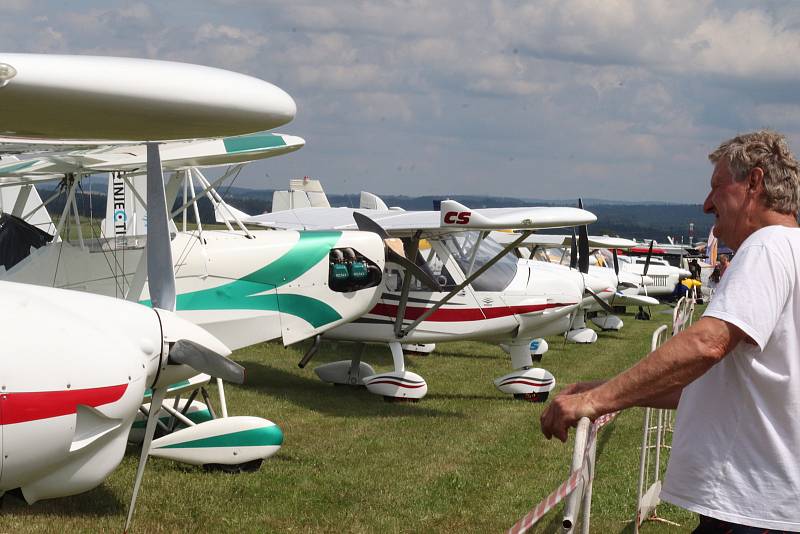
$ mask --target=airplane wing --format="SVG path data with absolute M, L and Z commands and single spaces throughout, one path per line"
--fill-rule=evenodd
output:
M 571 246 L 572 242 L 572 235 L 560 235 L 532 234 L 525 239 L 520 246 L 534 246 L 538 245 L 548 247 L 556 247 Z M 627 250 L 639 245 L 638 243 L 632 240 L 621 238 L 605 236 L 589 236 L 589 247 L 594 248 L 619 249 Z M 493 239 L 502 244 L 512 243 L 518 236 L 514 234 L 504 233 L 493 234 Z
M 126 141 L 115 142 L 103 141 L 90 142 L 80 141 L 42 141 L 18 138 L 0 138 L 0 154 L 29 155 L 31 159 L 0 161 L 0 179 L 45 176 L 59 175 L 78 172 L 134 171 L 146 169 L 146 148 L 144 144 Z M 289 153 L 300 149 L 306 142 L 300 137 L 274 133 L 257 133 L 242 136 L 161 143 L 161 151 L 163 170 L 178 170 L 190 167 L 210 167 L 251 161 Z
M 545 207 L 534 207 L 471 209 L 454 201 L 442 201 L 440 211 L 409 211 L 336 208 L 304 208 L 259 215 L 242 220 L 247 223 L 282 229 L 309 230 L 336 229 L 357 229 L 352 216 L 353 212 L 359 212 L 374 220 L 391 235 L 397 237 L 411 236 L 420 230 L 422 238 L 462 231 L 504 229 L 538 229 L 588 224 L 597 220 L 590 212 L 577 208 Z

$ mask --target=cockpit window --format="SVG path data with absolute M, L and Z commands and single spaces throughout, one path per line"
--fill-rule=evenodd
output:
M 442 241 L 453 256 L 464 273 L 468 277 L 502 252 L 503 247 L 489 237 L 480 240 L 480 232 L 464 232 L 448 236 Z M 516 274 L 518 265 L 518 261 L 512 252 L 507 252 L 493 265 L 476 279 L 472 285 L 477 291 L 502 291 L 508 286 Z

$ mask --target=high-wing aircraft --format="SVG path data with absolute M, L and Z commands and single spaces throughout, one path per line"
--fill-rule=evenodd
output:
M 272 134 L 259 134 L 239 137 L 162 144 L 164 168 L 175 171 L 165 186 L 170 203 L 179 196 L 179 208 L 170 214 L 171 247 L 174 252 L 178 314 L 205 328 L 233 349 L 276 338 L 289 345 L 354 318 L 371 308 L 375 301 L 384 261 L 383 242 L 371 232 L 312 232 L 248 230 L 244 225 L 223 230 L 187 229 L 187 213 L 199 220 L 197 199 L 217 195 L 213 187 L 228 174 L 210 183 L 197 167 L 187 166 L 199 162 L 237 162 L 246 157 L 255 159 L 283 153 L 303 146 L 301 138 Z M 35 161 L 31 168 L 10 172 L 0 165 L 0 179 L 21 188 L 16 202 L 9 202 L 12 215 L 23 218 L 45 212 L 44 205 L 58 196 L 54 195 L 41 204 L 30 182 L 61 177 L 66 188 L 62 194 L 68 200 L 60 217 L 50 227 L 55 235 L 52 243 L 39 248 L 5 271 L 0 266 L 0 279 L 74 289 L 149 303 L 144 235 L 147 225 L 146 176 L 138 174 L 144 165 L 140 147 L 109 146 L 105 149 L 83 150 L 37 156 L 34 160 L 7 163 L 6 166 Z M 107 207 L 101 232 L 86 236 L 78 221 L 76 194 L 84 176 L 96 171 L 110 171 Z M 340 280 L 331 278 L 335 266 L 353 266 L 363 271 Z M 172 221 L 172 217 L 184 218 L 180 231 Z M 247 146 L 247 156 L 230 148 Z M 71 222 L 76 236 L 68 237 L 67 226 Z M 216 204 L 223 212 L 228 206 Z
M 15 358 L 6 362 L 0 414 L 0 490 L 19 486 L 28 500 L 72 494 L 98 485 L 121 459 L 129 430 L 146 392 L 150 402 L 126 531 L 130 524 L 147 457 L 156 450 L 189 448 L 195 463 L 236 463 L 266 457 L 274 449 L 272 424 L 260 418 L 221 418 L 195 425 L 152 441 L 168 386 L 202 373 L 241 382 L 244 370 L 225 357 L 231 352 L 220 339 L 174 314 L 180 301 L 186 311 L 220 310 L 217 323 L 241 319 L 241 311 L 255 309 L 254 325 L 275 310 L 289 310 L 283 339 L 299 339 L 341 319 L 333 305 L 313 305 L 309 279 L 324 285 L 333 267 L 329 258 L 342 233 L 286 234 L 272 246 L 250 234 L 245 238 L 259 245 L 247 248 L 234 236 L 218 250 L 248 248 L 238 264 L 221 274 L 211 262 L 221 263 L 221 256 L 208 255 L 197 239 L 179 238 L 166 200 L 181 179 L 173 177 L 165 189 L 161 149 L 179 166 L 209 161 L 204 156 L 239 160 L 267 137 L 246 135 L 290 122 L 296 111 L 294 101 L 282 90 L 261 80 L 223 70 L 170 62 L 106 57 L 0 54 L 0 133 L 5 154 L 40 152 L 50 156 L 4 162 L 5 185 L 22 186 L 13 202 L 11 217 L 25 230 L 24 219 L 42 210 L 26 210 L 32 196 L 29 181 L 62 174 L 68 197 L 52 246 L 43 238 L 36 253 L 44 258 L 52 250 L 108 260 L 108 242 L 89 243 L 78 231 L 78 246 L 69 245 L 64 225 L 76 211 L 75 188 L 85 174 L 109 167 L 109 160 L 127 159 L 133 172 L 146 173 L 146 188 L 136 199 L 147 208 L 146 236 L 135 247 L 133 279 L 121 286 L 112 281 L 113 294 L 149 304 L 153 309 L 116 299 L 0 281 L 4 306 L 2 317 Z M 352 293 L 379 280 L 383 264 L 382 242 L 370 233 L 347 242 L 348 260 L 335 265 L 348 274 L 328 286 L 341 293 Z M 78 261 L 69 265 L 84 282 L 59 284 L 104 293 L 109 276 L 96 277 L 96 268 Z M 177 266 L 191 271 L 193 285 L 175 281 L 173 256 L 176 243 L 181 246 L 201 249 L 198 265 L 180 259 Z M 21 265 L 34 259 L 31 254 L 6 270 L 4 279 L 23 278 Z M 218 138 L 222 136 L 242 136 L 214 141 L 198 151 L 198 142 L 163 145 L 196 138 Z M 375 246 L 380 254 L 374 263 L 354 252 Z M 64 337 L 36 335 L 33 324 L 47 326 Z M 51 281 L 31 280 L 38 284 L 59 285 L 57 268 Z M 309 306 L 314 311 L 301 319 L 298 309 Z M 260 257 L 277 249 L 277 262 Z M 285 151 L 293 140 L 278 135 Z M 350 295 L 369 304 L 375 297 Z
M 362 193 L 362 204 L 380 209 L 306 208 L 276 212 L 247 218 L 247 222 L 275 228 L 356 230 L 371 229 L 388 241 L 401 239 L 407 255 L 423 273 L 410 273 L 408 263 L 388 255 L 380 301 L 361 318 L 326 332 L 323 338 L 365 342 L 387 342 L 393 355 L 394 371 L 379 373 L 359 358 L 323 365 L 314 369 L 323 381 L 335 383 L 365 385 L 370 392 L 389 398 L 420 399 L 427 393 L 427 384 L 421 376 L 405 369 L 401 343 L 434 343 L 439 341 L 463 339 L 484 339 L 508 344 L 514 371 L 494 381 L 500 390 L 522 398 L 541 399 L 553 388 L 554 380 L 550 372 L 533 367 L 530 346 L 532 339 L 567 331 L 570 314 L 588 293 L 603 289 L 586 284 L 583 275 L 515 257 L 511 251 L 535 229 L 589 224 L 597 219 L 590 212 L 575 208 L 537 208 L 471 209 L 451 200 L 441 202 L 441 211 L 407 212 L 389 209 L 376 196 Z M 504 248 L 489 236 L 490 231 L 499 229 L 520 229 L 524 232 Z M 431 248 L 419 253 L 423 242 Z
M 646 295 L 645 281 L 641 276 L 620 269 L 617 251 L 629 249 L 638 245 L 635 241 L 605 236 L 587 236 L 588 248 L 596 251 L 589 257 L 588 274 L 604 281 L 606 287 L 597 293 L 608 305 L 605 309 L 593 298 L 584 298 L 578 311 L 566 336 L 569 341 L 580 343 L 594 343 L 597 339 L 597 333 L 586 325 L 586 312 L 598 312 L 591 320 L 600 328 L 606 330 L 620 330 L 623 326 L 623 321 L 617 316 L 607 312 L 607 307 L 628 306 L 647 306 L 659 304 L 657 300 Z M 576 267 L 577 259 L 575 240 L 571 235 L 556 235 L 534 234 L 523 240 L 517 250 L 520 257 L 553 263 L 557 263 L 563 267 Z M 493 235 L 498 242 L 505 244 L 512 241 L 517 237 L 513 234 L 497 233 Z M 598 253 L 598 249 L 611 251 L 611 260 Z M 556 262 L 550 254 L 555 249 Z

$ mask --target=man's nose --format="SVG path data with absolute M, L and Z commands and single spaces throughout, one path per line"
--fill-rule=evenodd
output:
M 703 205 L 703 209 L 704 213 L 714 213 L 714 205 L 712 201 L 711 200 L 711 193 L 709 193 L 705 200 Z

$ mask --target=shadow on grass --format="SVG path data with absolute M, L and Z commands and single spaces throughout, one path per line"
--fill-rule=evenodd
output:
M 6 493 L 0 500 L 0 517 L 5 514 L 12 514 L 17 517 L 51 515 L 55 517 L 73 516 L 88 517 L 103 517 L 117 515 L 127 512 L 127 504 L 121 501 L 103 484 L 93 490 L 73 496 L 42 500 L 31 505 L 27 504 L 21 494 L 14 492 Z
M 280 398 L 314 411 L 331 415 L 361 417 L 413 416 L 464 417 L 462 415 L 425 406 L 426 398 L 417 403 L 390 403 L 375 395 L 370 393 L 363 387 L 335 386 L 321 382 L 311 370 L 307 368 L 308 378 L 284 371 L 280 369 L 255 362 L 247 362 L 247 380 L 242 388 L 257 391 L 271 397 Z
M 451 394 L 431 393 L 426 396 L 425 399 L 436 400 L 440 399 L 449 400 L 468 400 L 472 401 L 476 400 L 499 401 L 505 403 L 509 403 L 515 400 L 509 396 L 487 395 L 465 394 Z

